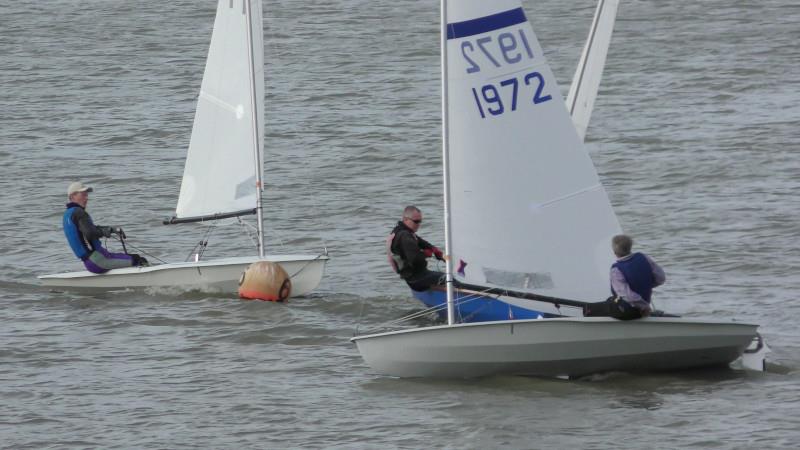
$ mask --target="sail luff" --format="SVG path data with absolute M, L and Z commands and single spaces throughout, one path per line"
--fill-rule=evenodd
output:
M 447 311 L 448 325 L 455 324 L 454 301 L 454 292 L 451 253 L 450 201 L 449 138 L 448 85 L 447 30 L 448 21 L 447 10 L 447 0 L 441 0 L 441 16 L 440 45 L 442 104 L 442 141 L 443 163 L 444 215 L 445 251 L 447 256 L 445 260 L 446 274 Z

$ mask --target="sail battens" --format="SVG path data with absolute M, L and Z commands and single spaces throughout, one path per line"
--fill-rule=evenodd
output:
M 544 202 L 537 204 L 532 205 L 533 210 L 541 209 L 564 201 L 593 191 L 602 190 L 603 186 L 599 183 L 592 186 L 588 187 L 572 193 L 564 195 L 560 197 Z
M 243 114 L 243 106 L 240 104 L 235 106 L 205 91 L 200 91 L 200 99 L 208 101 L 213 104 L 224 109 L 239 115 Z

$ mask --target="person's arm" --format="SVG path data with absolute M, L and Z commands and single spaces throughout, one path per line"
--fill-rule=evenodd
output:
M 666 280 L 666 278 L 664 270 L 648 256 L 646 254 L 645 256 L 651 266 L 654 279 L 654 287 L 662 285 Z
M 73 219 L 81 233 L 88 242 L 92 240 L 110 236 L 110 232 L 108 233 L 103 232 L 111 227 L 100 227 L 96 226 L 92 223 L 88 214 L 83 209 L 75 208 L 75 212 L 73 214 Z
M 644 312 L 649 311 L 651 306 L 637 293 L 631 289 L 621 271 L 617 267 L 612 267 L 610 277 L 611 285 L 617 296 L 625 300 L 626 302 Z
M 422 238 L 418 236 L 417 235 L 418 244 L 419 248 L 424 250 L 427 249 L 431 249 L 435 247 L 430 243 Z
M 427 257 L 434 256 L 439 260 L 443 260 L 443 254 L 441 250 L 427 241 L 418 236 L 417 236 L 419 248 L 423 250 L 423 254 Z

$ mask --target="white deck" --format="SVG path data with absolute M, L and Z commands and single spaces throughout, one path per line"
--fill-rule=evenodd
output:
M 240 276 L 252 262 L 267 261 L 278 263 L 292 279 L 292 297 L 304 295 L 316 288 L 320 283 L 328 256 L 322 255 L 272 255 L 261 258 L 257 256 L 227 258 L 207 261 L 162 264 L 146 267 L 135 267 L 111 270 L 103 274 L 96 274 L 86 271 L 38 276 L 43 286 L 57 289 L 74 290 L 101 291 L 158 287 L 177 287 L 191 289 L 237 293 Z

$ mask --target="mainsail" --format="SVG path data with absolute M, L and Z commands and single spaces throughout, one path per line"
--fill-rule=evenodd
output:
M 592 162 L 577 133 L 543 52 L 518 0 L 447 0 L 447 105 L 448 153 L 450 253 L 454 276 L 467 283 L 494 286 L 575 300 L 596 301 L 606 295 L 608 288 L 608 269 L 611 262 L 610 237 L 620 232 L 620 226 Z
M 210 47 L 200 92 L 174 221 L 230 216 L 255 212 L 258 204 L 263 155 L 264 78 L 263 71 L 263 37 L 261 0 L 219 0 Z

